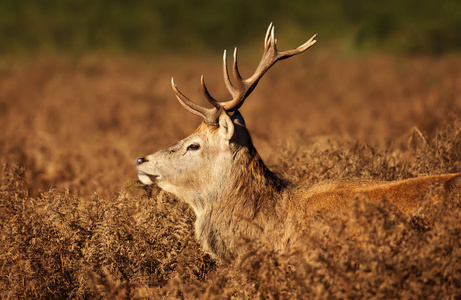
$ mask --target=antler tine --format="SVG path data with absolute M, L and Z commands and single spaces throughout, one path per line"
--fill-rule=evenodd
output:
M 278 56 L 280 57 L 276 60 L 280 60 L 285 59 L 297 54 L 301 53 L 305 51 L 311 47 L 317 42 L 315 39 L 317 36 L 317 34 L 316 34 L 310 38 L 307 42 L 293 50 L 289 50 L 281 52 L 279 52 Z
M 215 107 L 219 107 L 218 101 L 212 97 L 207 88 L 204 80 L 204 76 L 202 74 L 201 79 L 201 87 L 206 99 L 210 103 Z
M 271 22 L 267 30 L 264 42 L 264 48 L 268 47 L 267 46 L 271 31 L 271 30 L 273 27 L 273 23 Z
M 264 74 L 279 60 L 285 59 L 294 55 L 302 53 L 315 44 L 317 35 L 310 38 L 307 42 L 295 49 L 279 52 L 276 47 L 277 41 L 275 38 L 275 26 L 271 23 L 268 27 L 264 41 L 264 51 L 260 62 L 255 72 L 251 77 L 244 79 L 241 76 L 238 69 L 237 52 L 237 48 L 235 48 L 233 66 L 233 75 L 236 83 L 236 87 L 230 82 L 227 66 L 226 51 L 224 54 L 224 61 L 223 65 L 224 79 L 229 92 L 232 96 L 232 100 L 220 102 L 215 102 L 221 107 L 230 112 L 240 108 L 247 97 L 254 89 Z
M 234 86 L 230 80 L 229 74 L 228 71 L 227 59 L 226 50 L 224 50 L 223 59 L 223 74 L 225 83 L 228 90 L 230 94 L 234 97 L 235 97 L 238 91 L 237 90 Z
M 233 61 L 233 72 L 234 78 L 236 82 L 239 87 L 239 91 L 242 85 L 243 81 L 242 83 L 243 80 L 239 72 L 238 67 L 237 51 L 237 47 L 236 46 L 234 50 Z
M 276 45 L 275 32 L 275 26 L 272 26 L 271 29 L 270 39 L 271 45 L 275 46 L 274 47 L 274 49 Z
M 173 90 L 178 100 L 183 107 L 190 112 L 203 118 L 205 122 L 211 125 L 217 125 L 217 121 L 220 113 L 220 108 L 215 107 L 210 109 L 199 105 L 195 103 L 188 99 L 185 95 L 180 92 L 175 83 L 172 77 L 171 82 Z M 203 75 L 202 78 L 203 81 Z M 211 95 L 210 96 L 212 99 Z

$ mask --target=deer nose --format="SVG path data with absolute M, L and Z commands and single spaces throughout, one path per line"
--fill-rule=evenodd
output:
M 148 160 L 143 157 L 142 158 L 138 158 L 135 163 L 136 166 L 142 164 L 146 162 L 148 162 Z

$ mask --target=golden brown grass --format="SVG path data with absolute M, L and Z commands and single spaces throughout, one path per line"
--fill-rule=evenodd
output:
M 461 207 L 459 194 L 438 203 L 431 202 L 431 195 L 426 195 L 422 205 L 411 217 L 405 217 L 385 201 L 375 205 L 358 198 L 352 216 L 342 218 L 332 214 L 312 219 L 303 241 L 281 253 L 272 253 L 268 247 L 242 239 L 240 246 L 248 250 L 231 265 L 219 266 L 200 250 L 193 236 L 193 215 L 187 206 L 155 188 L 136 189 L 134 160 L 174 142 L 191 132 L 200 120 L 184 111 L 175 100 L 168 83 L 172 74 L 182 90 L 194 99 L 200 99 L 199 76 L 203 73 L 211 90 L 218 96 L 227 97 L 222 82 L 218 54 L 215 63 L 201 60 L 171 58 L 160 61 L 114 57 L 44 58 L 26 62 L 0 61 L 0 162 L 3 167 L 0 186 L 0 287 L 2 299 L 117 298 L 267 298 L 271 299 L 312 298 L 444 298 L 461 295 Z M 328 57 L 306 55 L 298 60 L 288 61 L 270 71 L 242 109 L 256 146 L 270 167 L 295 183 L 311 184 L 324 180 L 382 179 L 389 180 L 461 171 L 461 60 L 457 57 L 397 59 L 386 57 L 373 57 L 360 60 L 341 60 Z M 243 74 L 249 73 L 255 64 L 247 61 Z

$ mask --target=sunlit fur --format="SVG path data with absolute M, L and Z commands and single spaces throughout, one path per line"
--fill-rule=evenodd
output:
M 195 226 L 196 236 L 204 250 L 223 260 L 228 260 L 238 253 L 238 244 L 241 238 L 265 240 L 275 250 L 283 248 L 296 239 L 305 229 L 307 221 L 316 214 L 335 211 L 341 214 L 347 214 L 357 197 L 364 197 L 369 201 L 376 202 L 385 199 L 399 207 L 403 213 L 409 214 L 417 207 L 423 195 L 434 187 L 439 187 L 444 192 L 449 192 L 459 186 L 461 174 L 438 175 L 391 182 L 328 182 L 310 186 L 296 186 L 276 175 L 267 168 L 253 145 L 249 134 L 239 113 L 231 117 L 226 112 L 222 112 L 218 126 L 207 125 L 204 121 L 192 135 L 172 146 L 146 157 L 147 162 L 137 166 L 141 173 L 140 179 L 147 174 L 157 185 L 191 205 L 197 217 Z M 200 143 L 201 149 L 188 153 L 187 148 L 190 143 Z

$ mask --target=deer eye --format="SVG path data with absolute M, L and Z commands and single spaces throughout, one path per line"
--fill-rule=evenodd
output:
M 187 151 L 195 151 L 200 149 L 200 145 L 198 144 L 192 144 L 187 147 Z

